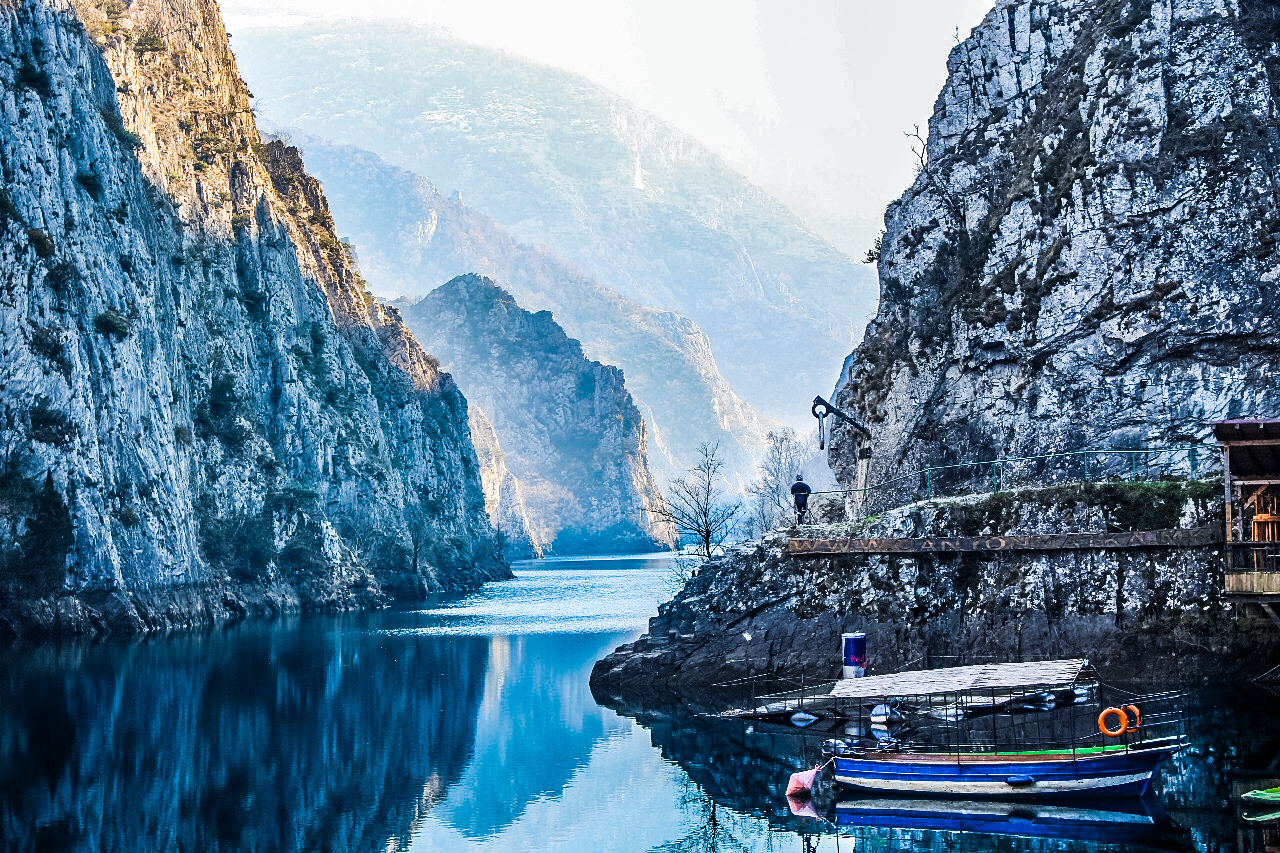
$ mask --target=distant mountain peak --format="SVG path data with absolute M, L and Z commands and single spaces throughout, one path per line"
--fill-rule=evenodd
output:
M 669 124 L 581 77 L 412 27 L 347 23 L 243 32 L 236 48 L 259 95 L 258 107 L 279 124 L 321 138 L 370 150 L 390 163 L 430 177 L 434 186 L 466 193 L 467 209 L 488 213 L 525 246 L 544 247 L 569 266 L 639 305 L 693 318 L 709 338 L 720 368 L 738 394 L 775 419 L 803 424 L 813 395 L 828 390 L 861 320 L 873 310 L 871 273 L 817 237 L 786 207 L 732 169 L 726 162 Z M 440 282 L 421 281 L 418 295 Z

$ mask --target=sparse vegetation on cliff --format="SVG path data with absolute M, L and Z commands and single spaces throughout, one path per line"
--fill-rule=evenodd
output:
M 0 154 L 8 178 L 0 204 L 0 224 L 12 237 L 0 316 L 14 333 L 0 360 L 7 381 L 0 388 L 4 491 L 11 512 L 0 536 L 0 634 L 134 632 L 190 625 L 300 607 L 333 610 L 382 604 L 388 592 L 416 596 L 508 576 L 486 515 L 462 397 L 395 316 L 372 302 L 346 251 L 315 251 L 321 237 L 338 245 L 322 194 L 294 149 L 261 141 L 214 3 L 204 0 L 168 3 L 77 0 L 74 9 L 35 3 L 0 4 L 12 68 L 32 67 L 19 85 L 28 100 L 52 86 L 58 110 L 23 108 L 20 121 L 0 121 Z M 65 168 L 47 169 L 49 140 L 56 140 Z

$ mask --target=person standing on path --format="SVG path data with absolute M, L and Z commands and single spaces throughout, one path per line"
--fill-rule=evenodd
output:
M 807 502 L 812 490 L 809 485 L 804 482 L 802 474 L 796 474 L 796 481 L 791 487 L 796 513 L 796 524 L 803 524 L 807 513 Z

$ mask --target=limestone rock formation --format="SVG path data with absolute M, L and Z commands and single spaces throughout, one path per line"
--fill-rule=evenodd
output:
M 520 484 L 507 466 L 506 457 L 491 422 L 481 409 L 472 404 L 469 408 L 469 420 L 473 444 L 479 461 L 481 482 L 485 497 L 485 506 L 492 522 L 501 535 L 502 555 L 509 559 L 525 559 L 543 556 L 543 548 L 532 532 Z
M 447 196 L 419 174 L 395 167 L 368 151 L 297 135 L 293 138 L 305 153 L 309 169 L 323 182 L 343 235 L 353 240 L 364 272 L 380 291 L 410 295 L 472 272 L 500 281 L 528 311 L 550 310 L 568 334 L 581 342 L 589 358 L 621 367 L 648 425 L 651 469 L 660 480 L 682 475 L 694 462 L 698 444 L 718 441 L 729 474 L 751 479 L 767 428 L 755 410 L 736 394 L 724 377 L 707 336 L 696 323 L 679 313 L 651 308 L 623 296 L 561 260 L 548 249 L 524 245 L 492 217 L 454 196 Z M 408 306 L 418 299 L 407 296 L 393 304 Z
M 1280 412 L 1277 336 L 1280 326 L 1280 119 L 1280 21 L 1273 3 L 1255 0 L 1003 0 L 948 58 L 949 76 L 928 126 L 926 162 L 913 186 L 888 209 L 879 267 L 881 298 L 878 314 L 840 376 L 835 402 L 865 418 L 874 433 L 873 480 L 928 465 L 1088 447 L 1175 443 L 1205 437 L 1211 419 Z M 838 426 L 830 459 L 845 483 L 853 480 L 855 436 Z
M 783 536 L 735 550 L 701 568 L 673 600 L 660 606 L 645 635 L 601 660 L 592 672 L 593 691 L 627 697 L 650 696 L 655 689 L 705 695 L 707 686 L 756 677 L 807 679 L 810 684 L 839 676 L 841 632 L 866 631 L 873 670 L 888 673 L 912 665 L 1087 657 L 1113 678 L 1161 682 L 1199 674 L 1221 678 L 1266 671 L 1280 652 L 1280 639 L 1268 621 L 1239 622 L 1222 595 L 1220 546 L 932 554 L 854 554 L 814 558 L 789 557 Z M 931 537 L 1085 532 L 1152 528 L 1221 526 L 1220 480 L 1153 484 L 1135 483 L 1049 488 L 916 504 L 888 511 L 859 529 L 825 533 L 863 537 Z
M 518 306 L 511 295 L 484 277 L 469 275 L 457 277 L 429 294 L 404 315 L 418 339 L 455 372 L 460 385 L 491 420 L 503 447 L 508 467 L 520 482 L 534 538 L 554 553 L 618 553 L 651 549 L 672 543 L 673 536 L 652 514 L 659 496 L 647 466 L 645 423 L 624 384 L 621 370 L 585 359 L 579 342 L 568 337 L 548 312 L 529 313 Z
M 467 425 L 466 403 L 449 376 L 418 346 L 397 316 L 370 297 L 336 234 L 319 185 L 304 172 L 297 152 L 279 143 L 263 145 L 213 0 L 25 0 L 0 5 L 0 158 L 5 182 L 0 197 L 0 329 L 0 438 L 3 442 L 3 599 L 0 622 L 7 630 L 147 630 L 301 606 L 334 609 L 381 603 L 388 593 L 418 594 L 509 575 L 495 550 Z

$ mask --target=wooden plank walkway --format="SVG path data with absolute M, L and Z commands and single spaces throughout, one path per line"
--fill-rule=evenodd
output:
M 890 538 L 857 539 L 853 538 L 793 538 L 788 541 L 788 552 L 795 557 L 847 554 L 907 554 L 1062 550 L 1152 548 L 1174 547 L 1179 548 L 1201 547 L 1221 543 L 1224 533 L 1219 526 L 1187 529 L 1171 529 L 1135 532 L 992 536 L 980 537 Z

